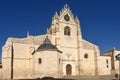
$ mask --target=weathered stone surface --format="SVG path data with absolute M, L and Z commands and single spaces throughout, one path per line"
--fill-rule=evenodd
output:
M 105 57 L 100 56 L 100 52 L 98 46 L 95 45 L 83 39 L 82 40 L 82 35 L 81 31 L 80 22 L 77 17 L 75 19 L 68 5 L 65 5 L 59 15 L 56 13 L 52 20 L 51 26 L 50 27 L 47 32 L 47 34 L 36 36 L 29 36 L 29 35 L 25 38 L 8 38 L 5 44 L 2 49 L 2 68 L 0 71 L 1 74 L 4 79 L 10 79 L 12 73 L 14 79 L 25 78 L 34 78 L 46 76 L 60 77 L 64 76 L 68 76 L 87 75 L 93 75 L 91 76 L 99 75 L 103 74 L 106 75 L 110 74 L 111 66 L 111 61 L 109 56 L 103 56 Z M 56 47 L 57 50 L 48 49 L 44 50 L 38 50 L 37 52 L 38 47 L 42 44 L 46 37 L 47 35 L 50 40 L 52 45 Z M 65 20 L 65 15 L 67 15 L 69 19 Z M 42 63 L 40 65 L 39 61 L 39 57 L 40 58 Z M 106 63 L 106 59 L 110 60 L 109 61 L 109 63 Z M 106 68 L 106 65 L 110 66 L 108 67 L 110 68 Z M 64 27 L 68 27 L 68 29 L 66 28 Z

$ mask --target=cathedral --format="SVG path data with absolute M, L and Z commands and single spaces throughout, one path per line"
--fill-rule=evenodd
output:
M 66 76 L 72 76 L 89 75 L 93 76 L 104 75 L 108 75 L 112 74 L 112 70 L 113 64 L 111 66 L 111 56 L 105 55 L 107 52 L 102 55 L 100 55 L 99 47 L 96 45 L 91 43 L 86 40 L 85 41 L 82 37 L 80 22 L 78 18 L 74 16 L 68 5 L 65 5 L 59 13 L 56 12 L 52 18 L 52 20 L 51 24 L 47 30 L 47 33 L 42 35 L 34 36 L 30 36 L 28 32 L 27 37 L 23 38 L 8 38 L 5 44 L 2 48 L 2 68 L 0 69 L 0 73 L 2 74 L 1 78 L 6 79 L 11 79 L 30 78 L 40 78 L 45 76 L 56 77 L 56 78 Z M 115 65 L 114 68 L 115 70 Z

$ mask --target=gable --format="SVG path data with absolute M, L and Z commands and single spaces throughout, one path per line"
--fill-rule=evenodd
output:
M 97 46 L 85 40 L 82 40 L 82 45 L 83 49 L 94 50 L 94 47 Z
M 63 9 L 60 11 L 60 15 L 59 20 L 60 22 L 64 22 L 74 24 L 76 23 L 76 21 L 73 14 L 68 5 L 65 5 Z

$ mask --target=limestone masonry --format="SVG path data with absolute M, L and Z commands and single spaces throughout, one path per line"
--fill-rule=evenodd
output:
M 52 18 L 52 22 L 48 29 L 46 34 L 37 36 L 31 36 L 28 34 L 26 38 L 8 38 L 5 44 L 2 48 L 2 66 L 0 69 L 0 78 L 3 79 L 16 79 L 31 78 L 35 78 L 47 76 L 56 77 L 70 76 L 89 75 L 94 75 L 92 76 L 101 75 L 108 75 L 113 74 L 118 71 L 118 61 L 116 61 L 115 56 L 116 55 L 120 52 L 119 50 L 113 49 L 109 51 L 107 51 L 101 55 L 100 54 L 99 48 L 98 46 L 87 41 L 82 38 L 81 28 L 80 26 L 80 22 L 78 18 L 74 16 L 70 9 L 68 5 L 65 5 L 62 9 L 58 15 L 57 11 L 54 16 Z

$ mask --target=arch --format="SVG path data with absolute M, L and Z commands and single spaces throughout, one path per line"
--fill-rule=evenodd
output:
M 70 27 L 66 26 L 64 29 L 64 35 L 66 35 L 70 36 L 71 34 Z
M 71 76 L 72 74 L 72 66 L 69 64 L 67 64 L 66 67 L 66 74 L 67 76 Z

